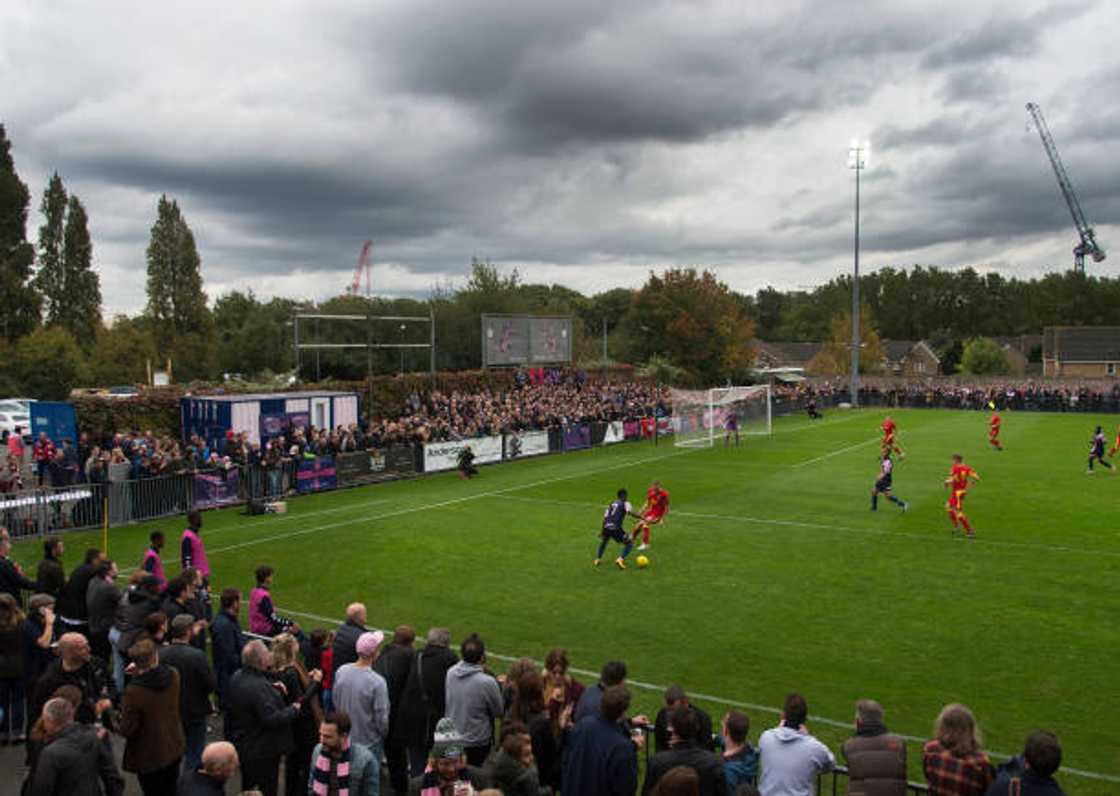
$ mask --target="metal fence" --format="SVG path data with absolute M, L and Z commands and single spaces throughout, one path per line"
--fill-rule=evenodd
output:
M 836 766 L 832 771 L 818 775 L 817 792 L 818 796 L 829 794 L 836 796 L 847 793 L 847 783 L 849 772 L 846 766 Z M 906 784 L 906 794 L 929 794 L 929 789 L 926 784 L 911 781 Z

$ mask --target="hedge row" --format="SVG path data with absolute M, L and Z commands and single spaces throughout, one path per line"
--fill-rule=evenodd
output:
M 159 435 L 178 437 L 180 433 L 180 399 L 187 395 L 229 394 L 243 392 L 259 392 L 255 387 L 233 388 L 226 386 L 197 386 L 192 389 L 178 386 L 145 390 L 139 398 L 114 399 L 92 396 L 83 396 L 72 398 L 80 430 L 100 439 L 119 431 L 150 430 Z M 372 394 L 373 417 L 396 415 L 413 392 L 424 393 L 432 388 L 432 381 L 428 374 L 416 373 L 399 376 L 376 376 L 371 381 L 326 381 L 316 384 L 303 384 L 278 392 L 319 390 L 356 392 L 360 394 L 364 414 L 368 412 Z M 477 370 L 456 372 L 438 372 L 435 378 L 435 388 L 446 393 L 457 391 L 475 393 L 484 390 L 500 391 L 510 389 L 514 383 L 514 370 Z M 614 366 L 608 372 L 609 378 L 628 379 L 633 378 L 633 369 L 628 366 Z M 601 378 L 601 371 L 595 371 L 588 374 L 593 381 Z

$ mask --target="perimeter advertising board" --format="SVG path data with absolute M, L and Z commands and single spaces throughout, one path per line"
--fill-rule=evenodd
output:
M 424 472 L 430 472 L 457 468 L 459 454 L 469 444 L 475 455 L 474 461 L 476 465 L 502 461 L 503 441 L 501 436 L 475 438 L 464 440 L 424 444 Z

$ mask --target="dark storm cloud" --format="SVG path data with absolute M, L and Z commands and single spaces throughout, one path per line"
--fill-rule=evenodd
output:
M 1016 15 L 1014 7 L 1003 9 L 981 24 L 963 32 L 944 44 L 936 46 L 921 59 L 921 65 L 926 69 L 936 71 L 946 68 L 956 68 L 988 63 L 999 58 L 1024 59 L 1038 53 L 1042 36 L 1062 23 L 1075 19 L 1089 10 L 1094 4 L 1090 2 L 1069 2 L 1052 4 L 1033 14 Z
M 964 67 L 948 72 L 945 82 L 940 92 L 941 97 L 948 103 L 989 103 L 1001 101 L 1006 97 L 1009 83 L 1007 76 L 999 69 L 992 67 Z

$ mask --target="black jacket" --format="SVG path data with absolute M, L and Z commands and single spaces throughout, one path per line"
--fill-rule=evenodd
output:
M 86 725 L 74 723 L 63 729 L 46 747 L 39 757 L 30 791 L 31 796 L 100 796 L 103 792 L 109 796 L 121 796 L 124 791 L 124 782 L 107 745 L 100 742 L 95 729 Z
M 85 620 L 89 617 L 86 602 L 86 595 L 89 582 L 94 572 L 94 567 L 89 564 L 82 564 L 73 571 L 60 592 L 57 601 L 57 612 L 59 616 L 74 620 Z
M 697 719 L 697 737 L 699 746 L 710 751 L 714 751 L 712 723 L 711 717 L 699 707 L 689 704 L 690 709 Z M 658 712 L 655 718 L 654 729 L 655 752 L 667 751 L 670 747 L 669 709 L 663 707 Z
M 394 738 L 403 742 L 417 745 L 431 741 L 436 723 L 445 715 L 446 703 L 445 685 L 447 671 L 459 661 L 458 656 L 447 647 L 428 645 L 416 653 L 411 662 L 409 673 L 400 701 L 400 708 L 394 728 Z
M 714 753 L 702 748 L 693 742 L 679 743 L 665 751 L 658 752 L 649 763 L 641 794 L 647 794 L 664 774 L 678 766 L 685 766 L 696 771 L 699 777 L 699 796 L 725 796 L 727 789 L 721 758 Z
M 357 658 L 356 645 L 358 638 L 368 630 L 361 625 L 348 620 L 337 629 L 332 647 L 332 679 L 342 665 L 356 662 Z
M 117 647 L 122 656 L 127 656 L 127 652 L 144 626 L 144 620 L 152 613 L 158 612 L 160 608 L 159 600 L 142 589 L 130 588 L 121 601 L 116 616 L 115 625 L 121 634 Z
M 102 578 L 92 578 L 87 587 L 86 601 L 89 618 L 89 627 L 91 634 L 104 636 L 114 624 L 117 609 L 122 596 L 120 591 L 115 584 Z
M 179 779 L 176 791 L 176 796 L 224 796 L 226 792 L 226 783 L 215 779 L 200 771 L 185 772 Z
M 276 679 L 274 674 L 249 667 L 244 667 L 236 672 L 230 681 L 226 698 L 230 721 L 230 739 L 236 747 L 241 761 L 270 759 L 294 751 L 292 724 L 297 714 L 293 707 L 285 705 L 283 696 L 272 684 Z
M 241 653 L 246 641 L 237 620 L 227 612 L 221 611 L 215 618 L 211 631 L 213 643 L 213 657 L 217 691 L 224 704 L 226 690 L 233 675 L 241 666 Z
M 7 593 L 13 596 L 20 605 L 22 605 L 21 590 L 35 591 L 37 587 L 37 582 L 24 577 L 9 558 L 4 557 L 0 559 L 0 592 Z
M 385 648 L 378 658 L 373 668 L 386 679 L 390 702 L 390 720 L 389 731 L 391 735 L 395 725 L 401 714 L 402 696 L 417 652 L 413 648 L 392 643 Z
M 210 713 L 209 695 L 216 689 L 216 678 L 205 653 L 190 644 L 173 643 L 161 648 L 159 653 L 161 662 L 177 669 L 180 675 L 180 715 L 184 723 L 205 719 Z
M 84 665 L 73 671 L 65 671 L 61 657 L 56 659 L 47 668 L 38 682 L 29 703 L 29 716 L 40 716 L 44 705 L 59 687 L 66 685 L 75 685 L 82 693 L 82 702 L 77 709 L 75 718 L 79 723 L 92 724 L 96 720 L 95 705 L 101 699 L 115 697 L 112 680 L 101 661 L 94 656 Z
M 40 592 L 48 594 L 57 598 L 66 581 L 64 570 L 60 560 L 53 557 L 45 557 L 38 565 L 37 574 L 38 588 Z

